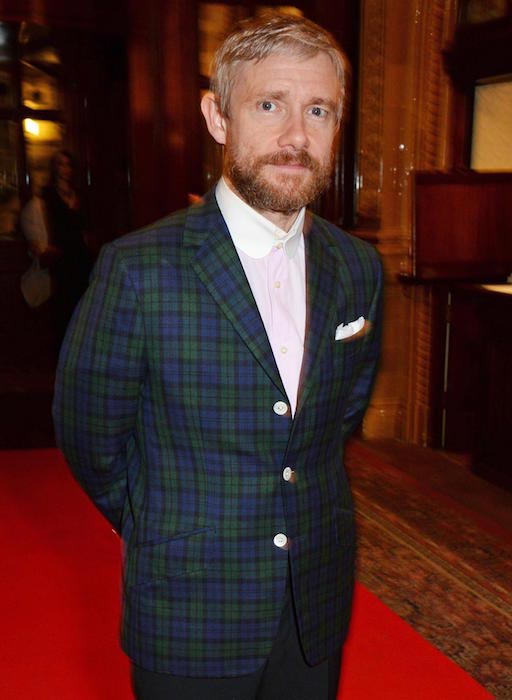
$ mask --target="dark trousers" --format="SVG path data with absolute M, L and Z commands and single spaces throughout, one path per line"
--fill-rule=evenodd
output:
M 137 666 L 132 666 L 132 678 L 136 700 L 282 700 L 287 698 L 295 700 L 335 700 L 339 677 L 341 660 L 341 650 L 319 665 L 312 667 L 305 662 L 300 645 L 291 595 L 287 592 L 277 636 L 269 657 L 263 667 L 252 674 L 240 677 L 206 679 L 181 677 L 147 671 Z

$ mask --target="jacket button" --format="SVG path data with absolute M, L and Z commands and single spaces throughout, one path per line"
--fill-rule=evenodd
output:
M 291 467 L 287 466 L 283 471 L 282 475 L 284 480 L 288 482 L 292 482 L 292 484 L 295 480 L 295 474 L 294 470 L 291 469 Z
M 273 406 L 273 410 L 276 414 L 281 416 L 286 414 L 288 411 L 288 405 L 283 401 L 277 401 Z
M 288 539 L 286 535 L 282 533 L 279 533 L 274 536 L 273 541 L 274 545 L 277 547 L 281 548 L 285 548 L 288 542 Z

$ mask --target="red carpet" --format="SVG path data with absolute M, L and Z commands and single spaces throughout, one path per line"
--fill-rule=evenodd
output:
M 118 539 L 77 487 L 56 450 L 0 451 L 0 481 L 1 545 L 0 598 L 2 609 L 0 645 L 0 700 L 131 700 L 128 664 L 118 647 L 120 546 Z M 367 590 L 358 586 L 350 638 L 345 650 L 339 700 L 478 700 L 492 697 L 465 673 L 425 641 Z

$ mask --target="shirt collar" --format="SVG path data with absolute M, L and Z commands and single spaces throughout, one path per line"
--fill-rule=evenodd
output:
M 274 224 L 251 207 L 230 189 L 223 177 L 217 184 L 215 193 L 218 205 L 226 223 L 234 244 L 239 249 L 252 258 L 261 258 L 266 256 L 276 244 L 283 244 L 288 258 L 293 258 L 297 251 L 302 234 L 305 215 L 305 206 L 300 210 L 290 230 L 286 232 Z

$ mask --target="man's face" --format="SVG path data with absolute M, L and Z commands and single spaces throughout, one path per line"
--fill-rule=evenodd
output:
M 333 145 L 337 131 L 336 108 L 339 91 L 335 69 L 327 53 L 318 53 L 315 57 L 303 59 L 286 54 L 274 54 L 259 62 L 247 62 L 240 66 L 231 94 L 229 118 L 223 118 L 225 134 L 224 174 L 231 186 L 250 205 L 275 221 L 275 213 L 288 215 L 310 202 L 328 185 L 332 169 Z

